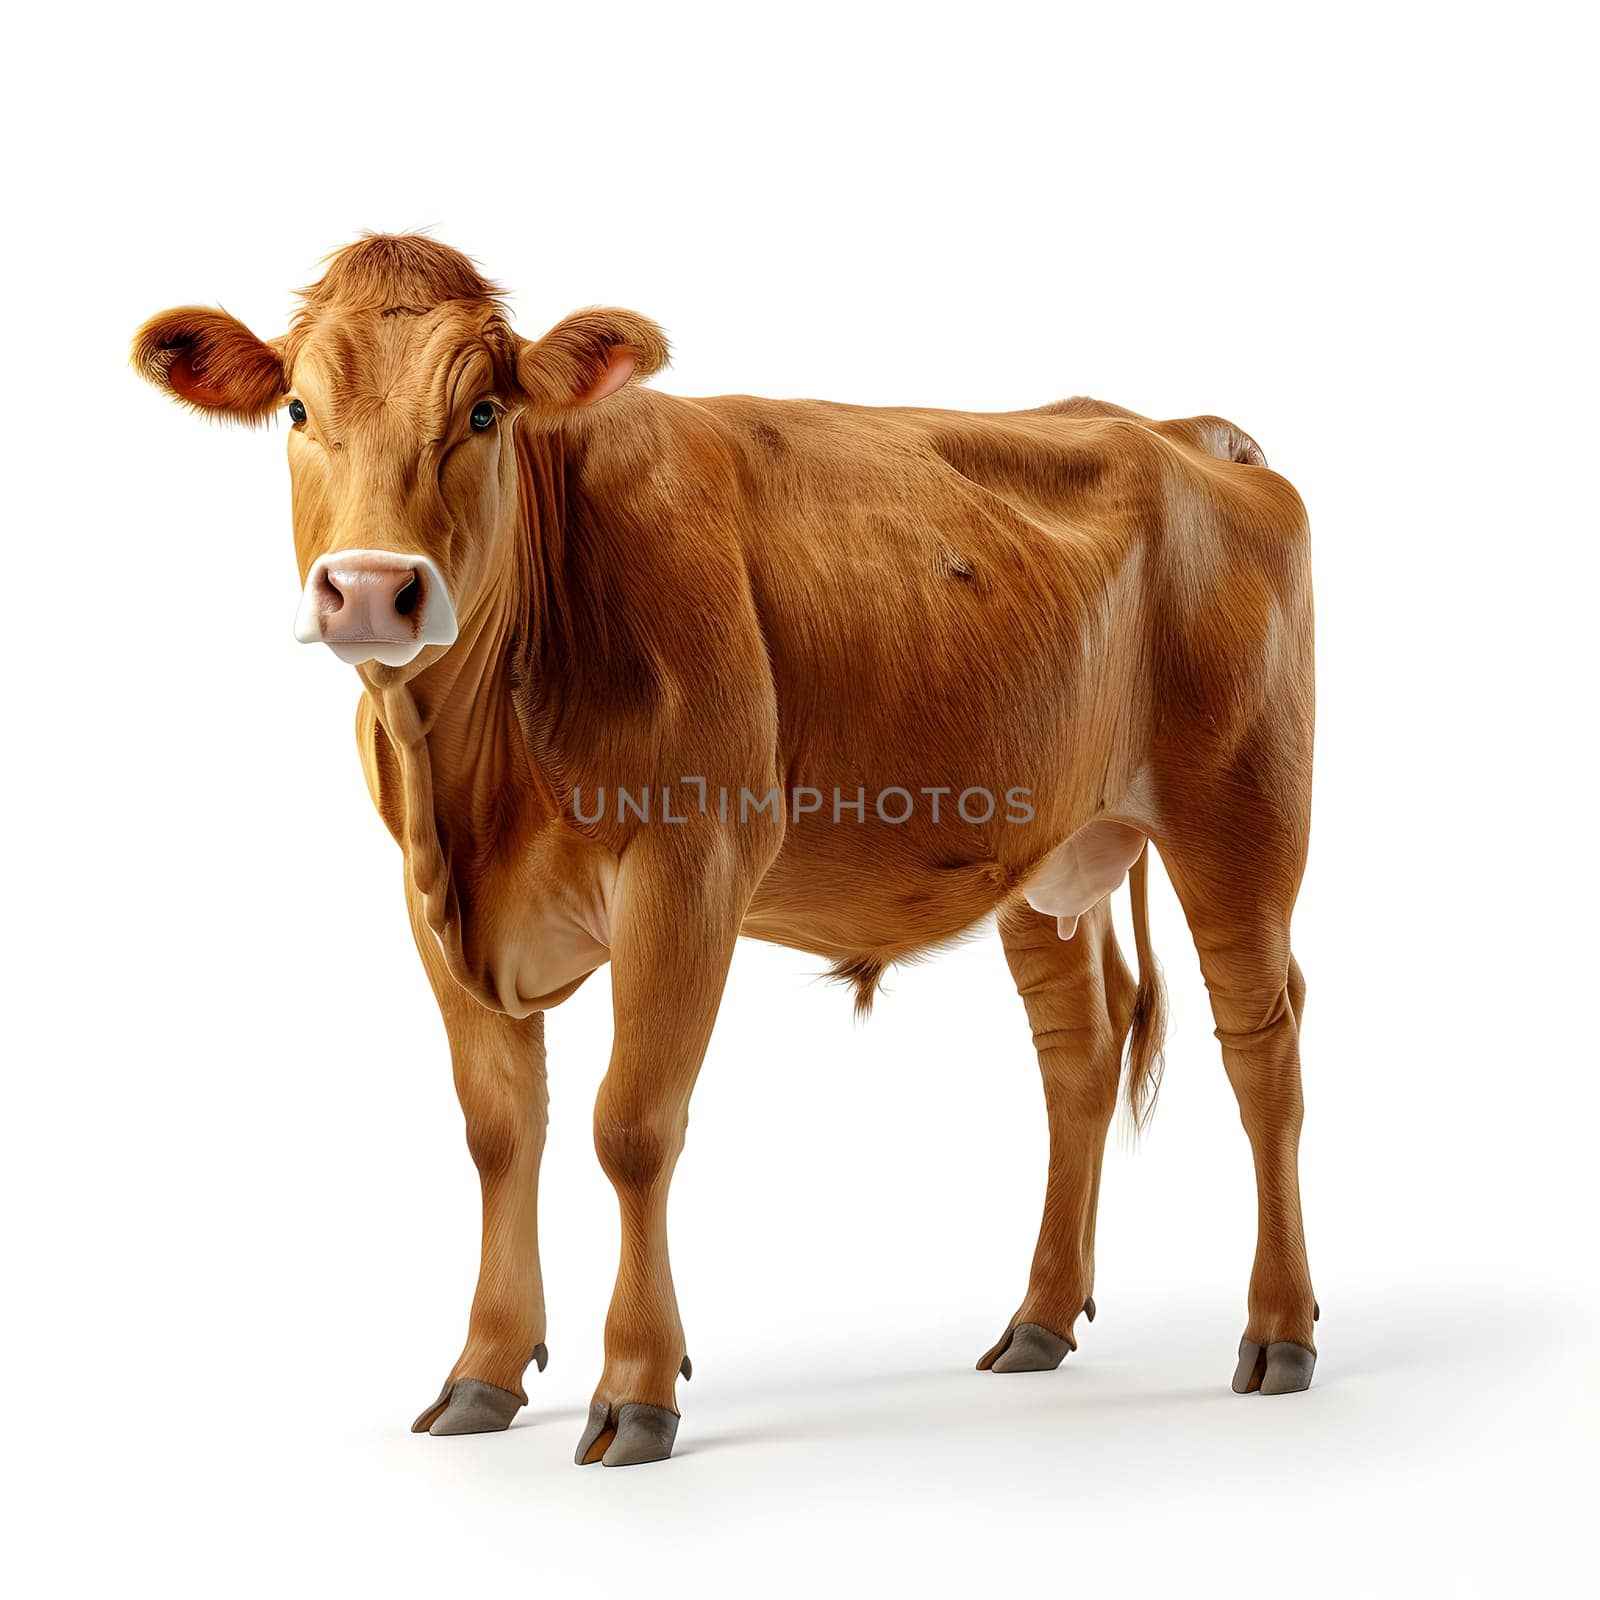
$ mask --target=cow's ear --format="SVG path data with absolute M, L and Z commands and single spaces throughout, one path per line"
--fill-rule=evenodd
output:
M 148 320 L 133 338 L 132 364 L 145 379 L 197 411 L 248 423 L 262 422 L 282 404 L 287 381 L 280 352 L 224 311 L 201 307 L 178 307 Z
M 536 407 L 556 410 L 593 405 L 611 396 L 633 380 L 645 378 L 667 365 L 669 353 L 666 337 L 655 323 L 633 312 L 611 308 L 592 308 L 569 315 L 537 341 L 518 341 L 517 374 L 519 386 Z

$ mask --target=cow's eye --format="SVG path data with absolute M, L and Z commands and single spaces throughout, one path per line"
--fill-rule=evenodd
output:
M 297 425 L 305 423 L 307 419 L 307 411 L 302 401 L 296 399 L 289 401 L 288 413 L 293 423 Z
M 494 424 L 496 417 L 495 406 L 489 401 L 485 400 L 478 403 L 473 409 L 470 416 L 470 425 L 474 431 L 486 431 Z

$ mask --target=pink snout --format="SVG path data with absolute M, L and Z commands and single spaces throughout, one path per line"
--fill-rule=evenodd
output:
M 296 619 L 296 637 L 303 643 L 325 643 L 345 662 L 375 661 L 388 666 L 406 665 L 428 644 L 452 644 L 457 636 L 457 623 L 445 584 L 435 564 L 428 557 L 373 550 L 344 550 L 319 557 L 309 572 Z

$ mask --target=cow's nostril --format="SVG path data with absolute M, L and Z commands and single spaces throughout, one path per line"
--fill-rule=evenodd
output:
M 428 557 L 381 550 L 355 549 L 320 555 L 307 581 L 296 616 L 295 636 L 305 643 L 325 642 L 346 662 L 376 661 L 388 666 L 405 664 L 427 645 L 454 643 L 457 626 L 446 581 Z

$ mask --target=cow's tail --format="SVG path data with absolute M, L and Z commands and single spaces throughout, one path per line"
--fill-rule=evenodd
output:
M 1128 1047 L 1126 1082 L 1127 1103 L 1135 1133 L 1143 1130 L 1153 1113 L 1163 1072 L 1168 1010 L 1164 981 L 1151 946 L 1148 918 L 1148 863 L 1150 848 L 1148 842 L 1128 873 L 1138 976 Z

